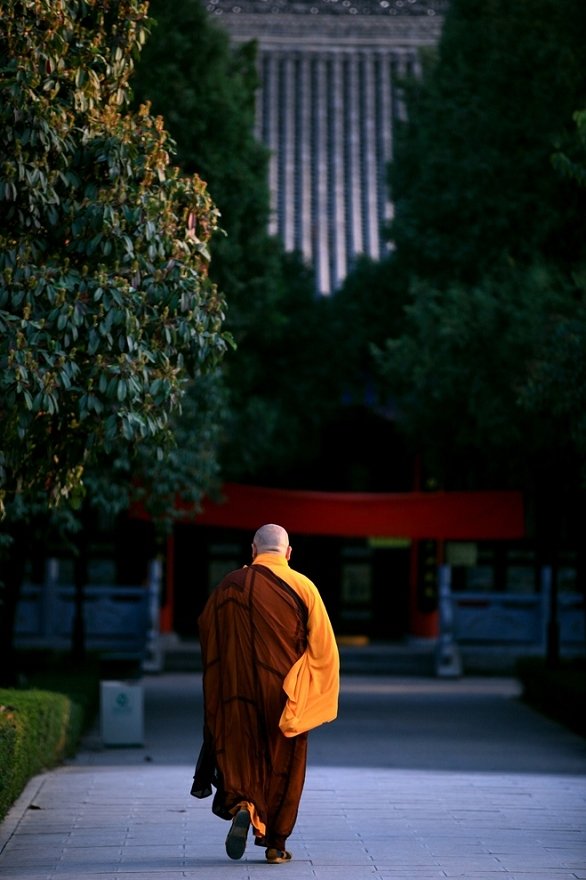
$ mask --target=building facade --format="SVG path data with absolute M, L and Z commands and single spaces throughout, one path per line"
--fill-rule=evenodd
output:
M 382 235 L 382 227 L 393 215 L 387 184 L 387 168 L 393 154 L 394 125 L 403 115 L 400 84 L 401 76 L 419 71 L 421 49 L 437 44 L 448 0 L 303 0 L 294 3 L 283 0 L 209 0 L 207 10 L 228 32 L 235 43 L 257 40 L 260 83 L 257 105 L 257 134 L 270 150 L 271 232 L 281 239 L 287 251 L 300 253 L 315 273 L 317 291 L 324 296 L 336 292 L 360 254 L 379 260 L 388 246 Z

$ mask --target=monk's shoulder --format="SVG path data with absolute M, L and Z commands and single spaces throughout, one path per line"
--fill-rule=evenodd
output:
M 224 576 L 214 591 L 214 593 L 220 593 L 230 589 L 244 589 L 247 575 L 249 570 L 247 565 L 229 572 Z
M 289 572 L 292 584 L 302 596 L 308 605 L 313 603 L 314 598 L 319 596 L 319 592 L 317 587 L 309 577 L 289 567 Z

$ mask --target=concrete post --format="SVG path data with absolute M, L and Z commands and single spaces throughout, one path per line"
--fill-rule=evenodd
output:
M 460 677 L 462 673 L 462 666 L 460 653 L 454 637 L 453 626 L 453 610 L 451 590 L 451 566 L 444 564 L 438 566 L 438 585 L 440 632 L 436 648 L 435 664 L 436 676 L 441 677 Z

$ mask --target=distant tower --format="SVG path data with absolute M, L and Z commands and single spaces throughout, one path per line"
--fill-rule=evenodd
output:
M 279 235 L 287 251 L 298 251 L 314 269 L 318 292 L 327 296 L 339 288 L 358 254 L 380 259 L 385 248 L 380 227 L 392 215 L 386 181 L 388 163 L 392 156 L 394 122 L 403 114 L 396 78 L 406 72 L 417 72 L 419 48 L 437 44 L 448 0 L 208 0 L 207 9 L 226 28 L 234 42 L 258 40 L 261 86 L 257 104 L 257 135 L 271 150 L 269 177 L 272 203 L 271 233 Z

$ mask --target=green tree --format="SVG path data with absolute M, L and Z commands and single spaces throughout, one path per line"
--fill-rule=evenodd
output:
M 407 328 L 377 352 L 379 367 L 397 401 L 401 419 L 416 449 L 423 449 L 426 466 L 445 488 L 511 486 L 525 490 L 528 529 L 535 542 L 536 560 L 553 566 L 551 618 L 548 630 L 548 659 L 557 663 L 556 572 L 562 546 L 576 551 L 578 579 L 585 583 L 586 559 L 581 548 L 585 520 L 584 467 L 584 340 L 586 191 L 575 184 L 584 178 L 571 115 L 582 104 L 586 86 L 586 9 L 579 0 L 523 2 L 456 0 L 450 6 L 436 58 L 428 58 L 421 83 L 406 83 L 407 121 L 399 139 L 390 177 L 396 209 L 390 231 L 395 247 L 396 267 L 412 276 Z
M 453 0 L 436 54 L 427 58 L 422 80 L 406 83 L 407 118 L 389 175 L 397 208 L 390 232 L 396 246 L 392 270 L 411 277 L 407 327 L 388 342 L 377 361 L 399 402 L 404 424 L 409 426 L 414 445 L 434 452 L 432 468 L 450 480 L 507 482 L 513 469 L 518 484 L 534 485 L 536 471 L 553 473 L 563 457 L 574 477 L 579 447 L 567 437 L 567 415 L 575 400 L 566 407 L 566 420 L 553 421 L 544 403 L 547 395 L 541 378 L 553 367 L 554 340 L 574 326 L 583 307 L 583 287 L 579 281 L 586 235 L 586 192 L 555 168 L 562 154 L 574 158 L 576 149 L 572 115 L 586 88 L 586 8 L 576 0 L 509 3 L 493 0 L 480 6 L 471 0 Z
M 24 3 L 4 0 L 0 25 L 0 338 L 0 500 L 8 516 L 5 528 L 81 492 L 84 474 L 115 466 L 138 450 L 153 474 L 153 461 L 165 462 L 165 451 L 173 442 L 173 419 L 179 414 L 188 383 L 213 375 L 228 346 L 224 326 L 224 298 L 209 275 L 209 242 L 217 223 L 217 210 L 199 176 L 183 176 L 170 162 L 173 147 L 161 118 L 151 116 L 148 107 L 129 112 L 129 81 L 147 33 L 147 4 L 132 0 L 68 4 L 39 0 Z M 13 559 L 7 568 L 18 574 L 20 564 Z M 202 473 L 198 484 L 201 492 L 207 473 Z
M 573 137 L 571 117 L 586 93 L 586 6 L 579 0 L 522 0 L 512 3 L 502 0 L 451 0 L 437 52 L 425 60 L 423 77 L 406 83 L 407 121 L 399 131 L 389 180 L 396 211 L 388 234 L 396 246 L 397 262 L 413 274 L 437 281 L 477 280 L 499 263 L 532 263 L 535 257 L 568 266 L 580 258 L 586 230 L 586 195 L 568 181 L 562 181 L 551 166 L 551 153 Z
M 148 100 L 164 118 L 177 145 L 178 159 L 184 170 L 198 172 L 207 182 L 219 210 L 222 232 L 214 235 L 210 247 L 212 255 L 211 274 L 225 294 L 228 305 L 226 323 L 238 346 L 224 361 L 225 419 L 221 445 L 224 476 L 232 480 L 287 480 L 287 468 L 308 460 L 316 445 L 319 428 L 335 398 L 333 360 L 328 356 L 330 336 L 326 322 L 331 312 L 315 297 L 313 276 L 297 256 L 284 254 L 281 244 L 267 233 L 270 210 L 268 183 L 268 151 L 255 137 L 256 44 L 232 45 L 226 31 L 213 19 L 199 0 L 183 0 L 171 6 L 162 0 L 152 0 L 149 11 L 157 23 L 142 55 L 133 84 L 136 102 Z
M 585 43 L 586 10 L 578 0 L 524 2 L 452 0 L 438 47 L 422 55 L 422 74 L 402 81 L 406 107 L 405 122 L 399 123 L 389 181 L 395 212 L 386 234 L 393 245 L 391 256 L 376 266 L 359 263 L 336 298 L 336 338 L 347 370 L 347 383 L 355 400 L 366 399 L 371 410 L 386 412 L 404 427 L 414 455 L 425 449 L 429 469 L 453 481 L 506 481 L 512 443 L 518 443 L 530 416 L 503 380 L 503 364 L 513 365 L 526 327 L 525 351 L 541 359 L 544 350 L 537 350 L 530 294 L 540 275 L 562 276 L 562 291 L 573 301 L 575 289 L 570 269 L 580 263 L 586 229 L 586 199 L 569 180 L 562 180 L 552 167 L 551 154 L 571 141 L 571 113 L 586 87 Z M 503 282 L 520 325 L 509 356 L 500 335 L 488 346 L 492 326 L 486 312 L 503 317 L 507 306 L 497 289 Z M 527 280 L 527 296 L 505 280 L 510 270 L 519 284 Z M 471 326 L 459 327 L 465 335 L 459 344 L 453 330 L 464 315 Z M 460 317 L 456 300 L 466 304 L 468 295 L 479 311 L 466 308 Z M 478 362 L 474 334 L 486 358 Z M 537 312 L 546 307 L 538 295 Z M 549 337 L 541 335 L 539 345 L 546 345 Z M 487 442 L 485 427 L 492 426 Z
M 555 325 L 545 342 L 541 357 L 524 388 L 521 403 L 528 412 L 548 413 L 549 419 L 556 424 L 559 434 L 567 438 L 581 463 L 581 483 L 586 487 L 586 247 L 585 240 L 582 252 L 582 262 L 572 269 L 572 278 L 574 286 L 571 308 L 557 314 Z M 575 112 L 576 134 L 574 144 L 568 144 L 568 152 L 556 152 L 551 159 L 556 171 L 586 192 L 586 109 Z
M 392 256 L 377 262 L 365 257 L 360 258 L 340 289 L 331 300 L 331 327 L 335 342 L 332 346 L 336 372 L 341 378 L 345 398 L 359 404 L 369 398 L 377 407 L 385 402 L 376 383 L 377 376 L 372 354 L 373 346 L 382 345 L 387 338 L 399 336 L 404 326 L 404 311 L 408 301 L 408 281 L 396 271 Z
M 472 286 L 457 282 L 439 288 L 421 280 L 414 285 L 411 304 L 407 307 L 405 332 L 396 339 L 389 339 L 376 355 L 381 373 L 398 400 L 403 423 L 440 483 L 451 488 L 488 488 L 494 485 L 529 486 L 536 463 L 548 460 L 561 474 L 561 461 L 568 466 L 575 458 L 571 438 L 550 415 L 547 405 L 528 409 L 525 400 L 545 367 L 552 341 L 575 316 L 576 285 L 562 272 L 544 266 L 493 273 Z
M 271 329 L 261 324 L 243 338 L 234 357 L 226 359 L 227 380 L 232 395 L 243 392 L 247 397 L 239 404 L 235 399 L 226 422 L 225 469 L 231 479 L 260 482 L 267 485 L 298 486 L 308 480 L 313 461 L 319 451 L 322 428 L 339 403 L 342 377 L 336 370 L 335 339 L 331 331 L 333 319 L 331 301 L 315 295 L 312 275 L 294 253 L 282 256 L 282 290 L 279 308 L 274 314 Z
M 238 342 L 251 330 L 257 321 L 271 322 L 278 307 L 281 294 L 280 245 L 267 234 L 269 216 L 268 151 L 254 136 L 255 96 L 258 81 L 256 70 L 256 47 L 254 43 L 232 47 L 227 32 L 216 23 L 199 0 L 183 0 L 171 5 L 162 0 L 151 0 L 149 11 L 155 23 L 149 40 L 144 49 L 133 80 L 135 102 L 151 101 L 154 112 L 162 115 L 176 144 L 178 161 L 185 172 L 199 174 L 206 182 L 220 213 L 220 224 L 224 233 L 213 236 L 211 274 L 225 294 L 228 304 L 227 324 Z
M 165 437 L 170 414 L 179 408 L 186 378 L 200 373 L 223 353 L 223 299 L 209 279 L 207 242 L 216 223 L 216 212 L 204 185 L 197 177 L 183 178 L 169 163 L 169 143 L 162 122 L 143 109 L 137 114 L 123 113 L 134 56 L 146 35 L 144 3 L 82 4 L 72 10 L 41 2 L 32 4 L 4 3 L 2 23 L 2 141 L 0 291 L 2 413 L 1 434 L 3 492 L 8 496 L 41 487 L 52 502 L 78 485 L 84 465 L 96 451 Z

